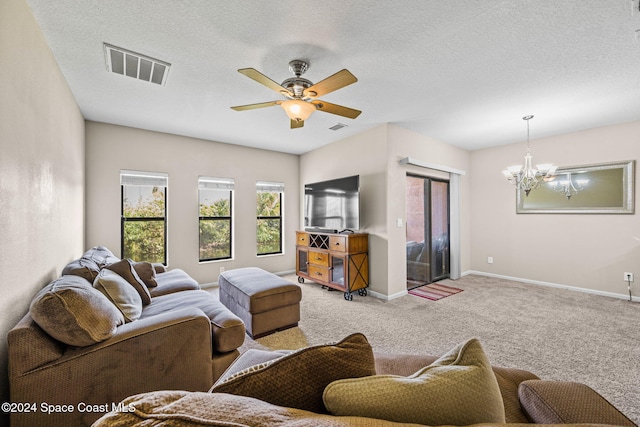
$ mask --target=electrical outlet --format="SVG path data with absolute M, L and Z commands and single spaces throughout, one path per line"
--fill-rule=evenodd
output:
M 220 273 L 223 273 L 225 271 L 225 267 L 220 267 Z
M 625 272 L 624 275 L 624 281 L 634 282 L 634 273 L 630 272 Z
M 487 261 L 489 264 L 493 264 L 494 262 L 494 261 L 493 257 L 488 257 Z

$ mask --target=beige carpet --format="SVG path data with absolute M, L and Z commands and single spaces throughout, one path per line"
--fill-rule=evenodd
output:
M 470 337 L 477 337 L 494 365 L 523 368 L 547 379 L 583 382 L 598 391 L 636 423 L 640 424 L 640 304 L 622 300 L 578 292 L 471 275 L 456 281 L 446 280 L 441 283 L 465 290 L 436 302 L 409 295 L 389 301 L 355 295 L 351 302 L 344 300 L 342 292 L 331 292 L 309 282 L 302 285 L 301 321 L 298 327 L 273 334 L 255 341 L 248 337 L 241 350 L 252 348 L 290 349 L 336 341 L 353 332 L 363 332 L 375 350 L 380 352 L 441 354 Z M 295 275 L 286 278 L 297 283 Z

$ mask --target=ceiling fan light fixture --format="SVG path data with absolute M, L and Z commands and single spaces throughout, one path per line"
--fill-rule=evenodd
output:
M 290 100 L 284 101 L 280 104 L 288 116 L 292 120 L 299 121 L 303 121 L 307 120 L 310 116 L 316 109 L 316 105 L 297 99 Z

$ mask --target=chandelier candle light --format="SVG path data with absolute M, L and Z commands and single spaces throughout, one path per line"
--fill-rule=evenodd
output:
M 529 129 L 529 120 L 533 118 L 533 115 L 529 115 L 522 118 L 527 122 L 527 150 L 524 159 L 524 166 L 520 165 L 510 166 L 502 172 L 509 182 L 515 185 L 517 190 L 523 190 L 527 197 L 531 190 L 539 188 L 542 182 L 552 181 L 555 177 L 554 175 L 557 167 L 552 164 L 540 164 L 533 168 L 532 163 L 532 157 L 530 152 Z

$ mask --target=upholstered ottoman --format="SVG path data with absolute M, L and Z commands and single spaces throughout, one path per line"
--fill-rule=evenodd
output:
M 300 319 L 300 312 L 301 290 L 299 286 L 276 275 L 255 267 L 249 267 L 225 271 L 219 275 L 219 300 L 245 323 L 246 332 L 253 338 L 258 338 L 272 333 L 281 330 L 296 326 Z

